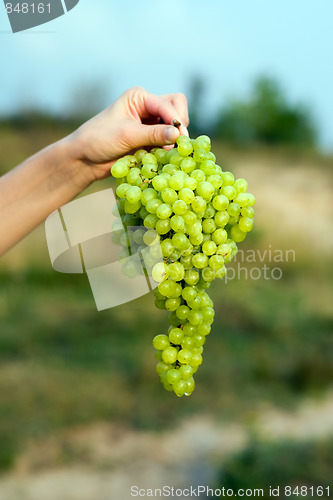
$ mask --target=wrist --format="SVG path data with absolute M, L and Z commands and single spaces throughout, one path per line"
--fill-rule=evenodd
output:
M 72 184 L 74 189 L 77 190 L 77 194 L 78 194 L 89 186 L 95 179 L 92 170 L 93 170 L 91 164 L 86 160 L 84 158 L 82 154 L 82 144 L 81 146 L 78 134 L 74 133 L 59 141 L 56 145 L 65 165 L 68 176 L 68 181 Z

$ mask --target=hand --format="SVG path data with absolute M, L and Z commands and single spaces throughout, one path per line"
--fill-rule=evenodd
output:
M 160 96 L 154 95 L 139 87 L 135 87 L 128 90 L 117 99 L 112 105 L 80 127 L 71 137 L 75 145 L 76 156 L 90 172 L 94 180 L 103 178 L 110 175 L 110 168 L 117 159 L 138 148 L 150 146 L 165 146 L 174 144 L 180 134 L 188 135 L 187 128 L 189 123 L 187 101 L 185 96 L 179 93 Z M 179 129 L 172 125 L 174 119 L 182 123 Z

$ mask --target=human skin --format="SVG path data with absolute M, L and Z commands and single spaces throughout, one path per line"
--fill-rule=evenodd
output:
M 55 210 L 71 200 L 95 181 L 103 179 L 110 175 L 110 169 L 116 160 L 136 149 L 151 146 L 172 147 L 180 133 L 187 135 L 187 127 L 189 122 L 186 96 L 180 93 L 157 96 L 139 87 L 135 87 L 126 91 L 110 106 L 83 125 L 70 135 L 37 153 L 0 178 L 0 256 L 7 251 L 43 221 Z M 172 125 L 175 119 L 182 124 L 179 129 Z

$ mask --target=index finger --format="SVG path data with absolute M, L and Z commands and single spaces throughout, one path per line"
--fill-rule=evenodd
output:
M 182 125 L 180 129 L 181 134 L 188 135 L 187 126 L 188 128 L 189 122 L 188 107 L 188 103 L 187 99 L 185 95 L 181 93 L 176 93 L 174 94 L 169 94 L 162 97 L 164 97 L 171 102 L 171 103 L 180 115 L 182 117 L 181 124 Z
M 148 93 L 145 97 L 145 106 L 147 111 L 150 115 L 158 117 L 162 119 L 165 124 L 172 125 L 174 120 L 179 121 L 183 126 L 183 118 L 177 109 L 171 101 L 163 96 L 158 96 Z

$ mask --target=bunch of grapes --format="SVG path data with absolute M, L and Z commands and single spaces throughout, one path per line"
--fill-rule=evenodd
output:
M 145 270 L 158 284 L 154 291 L 156 308 L 169 310 L 169 327 L 167 333 L 154 336 L 153 345 L 157 350 L 156 357 L 158 361 L 156 370 L 166 390 L 174 391 L 177 396 L 190 395 L 196 387 L 193 376 L 201 364 L 204 345 L 214 319 L 213 302 L 205 291 L 215 278 L 222 278 L 226 273 L 225 265 L 233 259 L 237 252 L 237 243 L 243 241 L 253 225 L 255 196 L 247 192 L 247 181 L 242 178 L 236 180 L 231 172 L 225 171 L 217 164 L 215 155 L 210 151 L 211 143 L 208 136 L 202 135 L 193 140 L 185 136 L 178 137 L 176 147 L 168 151 L 157 147 L 150 151 L 140 150 L 119 160 L 113 165 L 111 173 L 117 180 L 116 192 L 121 222 L 125 227 L 136 226 L 135 232 L 126 232 L 116 238 L 123 247 L 119 258 L 128 256 L 128 248 L 144 252 Z M 122 271 L 133 278 L 139 272 L 140 266 L 136 266 L 129 260 Z

